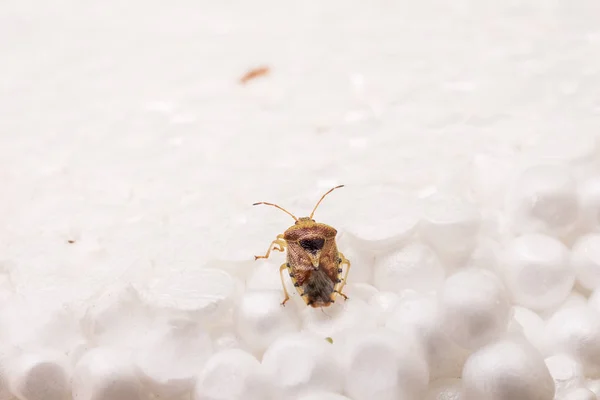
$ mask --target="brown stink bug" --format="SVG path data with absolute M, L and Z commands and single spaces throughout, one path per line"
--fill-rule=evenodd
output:
M 317 208 L 325 197 L 334 190 L 344 186 L 340 185 L 333 188 L 323 195 L 314 208 L 309 217 L 298 218 L 278 205 L 264 202 L 255 203 L 254 205 L 263 204 L 273 206 L 285 212 L 293 218 L 296 222 L 272 242 L 264 256 L 255 256 L 255 260 L 262 258 L 268 258 L 271 251 L 276 250 L 282 252 L 287 248 L 287 261 L 280 268 L 280 276 L 286 299 L 280 304 L 284 305 L 290 299 L 283 280 L 283 271 L 287 270 L 295 286 L 307 305 L 314 307 L 326 307 L 334 303 L 337 293 L 345 299 L 349 298 L 342 291 L 345 285 L 351 263 L 337 250 L 336 239 L 337 230 L 325 224 L 315 222 L 312 218 Z M 342 265 L 346 265 L 346 271 L 342 279 L 343 270 Z

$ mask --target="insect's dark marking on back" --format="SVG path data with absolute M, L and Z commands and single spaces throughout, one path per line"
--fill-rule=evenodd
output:
M 325 239 L 321 238 L 314 238 L 310 239 L 303 239 L 299 241 L 300 246 L 304 249 L 310 252 L 315 252 L 322 249 L 324 245 L 325 241 Z

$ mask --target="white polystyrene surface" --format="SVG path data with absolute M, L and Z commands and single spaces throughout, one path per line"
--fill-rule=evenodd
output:
M 599 11 L 596 2 L 408 1 L 197 2 L 181 1 L 26 2 L 11 0 L 0 3 L 0 390 L 0 400 L 226 400 L 254 398 L 268 400 L 458 399 L 589 400 L 600 395 L 600 280 L 598 253 L 600 226 L 600 52 Z M 298 216 L 308 216 L 322 193 L 339 184 L 347 185 L 328 196 L 313 217 L 338 229 L 337 247 L 352 262 L 344 294 L 329 308 L 308 308 L 284 270 L 283 287 L 278 273 L 286 255 L 275 250 L 268 260 L 253 260 L 295 221 L 274 207 L 252 207 L 252 202 L 273 201 Z M 269 74 L 241 85 L 239 79 L 249 68 L 269 66 Z M 282 307 L 285 286 L 291 299 Z

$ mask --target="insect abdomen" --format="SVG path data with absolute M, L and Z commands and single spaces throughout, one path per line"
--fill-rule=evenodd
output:
M 331 296 L 334 290 L 334 283 L 323 270 L 316 270 L 311 272 L 310 277 L 306 280 L 302 286 L 303 291 L 309 303 L 323 303 L 327 304 L 331 302 Z

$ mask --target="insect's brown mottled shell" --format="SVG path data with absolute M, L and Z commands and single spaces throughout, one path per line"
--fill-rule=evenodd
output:
M 287 229 L 284 233 L 284 239 L 287 244 L 287 262 L 290 275 L 300 294 L 304 297 L 307 304 L 316 307 L 328 306 L 334 302 L 334 295 L 341 281 L 340 258 L 335 239 L 338 231 L 332 227 L 322 223 L 318 223 L 311 219 L 301 218 L 296 224 Z

